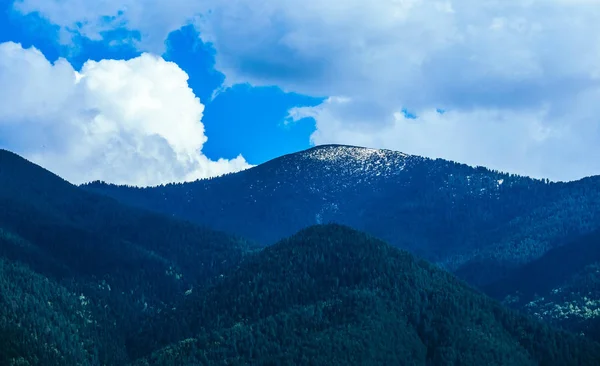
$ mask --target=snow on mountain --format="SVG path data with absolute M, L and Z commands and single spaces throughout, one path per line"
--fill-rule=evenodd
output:
M 423 159 L 418 157 L 398 152 L 387 150 L 338 145 L 324 145 L 300 153 L 298 158 L 303 159 L 325 162 L 338 165 L 338 167 L 354 174 L 367 174 L 372 173 L 378 176 L 398 174 L 406 165 L 407 160 L 414 159 Z
M 129 203 L 193 221 L 253 239 L 264 244 L 270 244 L 309 225 L 332 222 L 342 223 L 375 235 L 399 247 L 410 250 L 453 270 L 477 256 L 511 262 L 519 261 L 540 255 L 569 230 L 565 229 L 553 230 L 554 221 L 544 219 L 554 210 L 562 210 L 568 204 L 556 201 L 560 196 L 555 194 L 563 185 L 500 172 L 481 167 L 474 167 L 442 159 L 431 159 L 395 151 L 343 145 L 323 145 L 283 156 L 244 171 L 216 178 L 143 189 L 118 187 L 94 184 L 88 187 Z M 534 219 L 539 224 L 549 226 L 534 237 L 524 224 Z M 595 214 L 589 214 L 582 223 L 596 222 Z

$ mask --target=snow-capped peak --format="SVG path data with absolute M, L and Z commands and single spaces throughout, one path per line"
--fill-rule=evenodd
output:
M 331 179 L 339 179 L 341 174 L 347 177 L 354 177 L 357 183 L 369 181 L 374 178 L 382 178 L 400 174 L 407 166 L 411 162 L 416 162 L 419 158 L 399 152 L 388 150 L 367 148 L 343 145 L 322 145 L 296 154 L 296 157 L 306 161 L 324 164 L 320 174 L 334 174 Z
M 305 151 L 303 155 L 309 159 L 332 162 L 336 162 L 352 160 L 358 162 L 366 162 L 375 159 L 397 158 L 401 157 L 406 159 L 409 155 L 400 152 L 396 152 L 388 150 L 367 148 L 342 145 L 323 145 Z

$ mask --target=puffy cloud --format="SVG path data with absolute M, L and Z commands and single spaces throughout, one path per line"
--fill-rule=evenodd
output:
M 598 128 L 600 73 L 600 0 L 531 0 L 518 2 L 493 0 L 478 1 L 470 0 L 379 0 L 375 2 L 326 0 L 204 1 L 199 5 L 184 5 L 165 1 L 137 2 L 121 0 L 104 0 L 97 7 L 75 6 L 83 0 L 20 0 L 18 7 L 22 12 L 37 11 L 65 29 L 82 20 L 86 32 L 92 34 L 108 24 L 104 16 L 114 16 L 131 29 L 139 29 L 143 37 L 139 47 L 149 47 L 153 42 L 144 43 L 144 34 L 162 38 L 179 23 L 195 22 L 204 41 L 212 42 L 216 50 L 216 67 L 225 73 L 228 85 L 244 82 L 260 85 L 277 85 L 286 90 L 317 96 L 343 96 L 351 102 L 341 103 L 335 98 L 314 109 L 291 112 L 316 116 L 318 129 L 313 136 L 314 142 L 338 142 L 391 148 L 411 153 L 427 153 L 526 174 L 545 176 L 556 179 L 571 179 L 600 172 L 600 149 Z M 394 117 L 404 108 L 414 111 L 420 118 L 408 121 Z M 433 113 L 437 107 L 447 110 L 446 114 Z
M 201 122 L 204 107 L 187 84 L 187 74 L 175 64 L 149 54 L 129 60 L 87 61 L 78 73 L 66 60 L 60 59 L 52 64 L 35 48 L 23 49 L 21 45 L 9 42 L 0 44 L 0 106 L 0 143 L 69 180 L 76 183 L 99 179 L 122 184 L 153 185 L 176 181 L 187 181 L 244 169 L 249 166 L 241 155 L 232 160 L 211 161 L 200 152 L 207 139 Z

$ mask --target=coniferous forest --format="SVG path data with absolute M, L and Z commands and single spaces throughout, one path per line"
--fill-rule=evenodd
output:
M 600 365 L 600 189 L 594 177 L 571 183 L 555 183 L 386 151 L 366 156 L 360 148 L 329 146 L 286 156 L 243 172 L 209 180 L 151 188 L 117 187 L 96 182 L 79 188 L 10 152 L 0 150 L 0 365 L 499 365 Z

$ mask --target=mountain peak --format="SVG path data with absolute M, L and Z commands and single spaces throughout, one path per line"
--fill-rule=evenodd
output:
M 399 152 L 383 149 L 377 149 L 347 145 L 321 145 L 290 155 L 292 164 L 297 163 L 306 167 L 311 167 L 314 163 L 325 167 L 322 173 L 328 171 L 337 175 L 342 174 L 349 178 L 356 179 L 357 176 L 361 176 L 362 180 L 369 180 L 377 177 L 382 178 L 396 175 L 400 173 L 409 165 L 426 159 Z
M 346 225 L 334 223 L 313 225 L 303 229 L 290 237 L 279 242 L 269 247 L 269 250 L 280 251 L 303 249 L 304 250 L 321 252 L 326 251 L 335 253 L 339 256 L 350 255 L 356 254 L 357 252 L 366 250 L 372 253 L 381 254 L 382 257 L 387 257 L 387 250 L 393 248 L 382 241 L 363 232 L 358 231 Z M 327 242 L 322 240 L 323 237 L 328 237 Z
M 13 152 L 4 149 L 0 149 L 0 184 L 5 188 L 0 194 L 0 196 L 14 189 L 21 194 L 33 189 L 38 191 L 43 187 L 51 192 L 56 193 L 56 189 L 61 190 L 73 186 L 64 179 L 33 162 Z
M 338 163 L 348 159 L 357 162 L 367 162 L 375 160 L 383 160 L 391 158 L 406 158 L 411 156 L 402 152 L 398 152 L 384 149 L 378 149 L 346 145 L 320 145 L 303 151 L 297 154 L 303 158 L 321 161 L 325 161 Z

